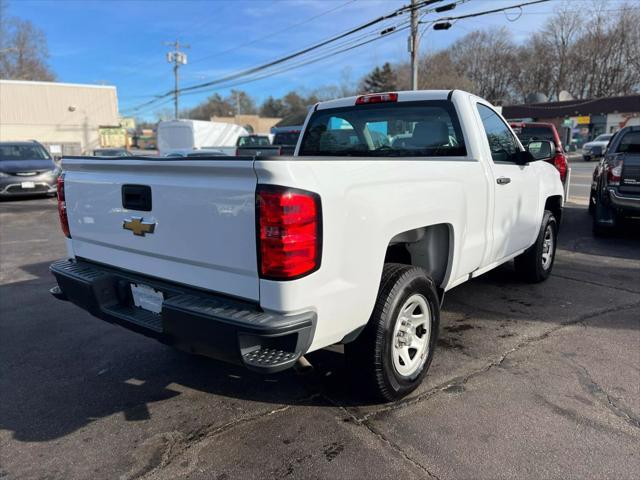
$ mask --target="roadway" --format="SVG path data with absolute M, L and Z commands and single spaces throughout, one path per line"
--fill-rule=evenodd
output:
M 581 205 L 588 205 L 588 201 L 591 184 L 592 175 L 596 164 L 594 161 L 588 162 L 583 161 L 581 155 L 572 154 L 569 158 L 569 163 L 571 170 L 571 185 L 569 193 L 569 201 Z

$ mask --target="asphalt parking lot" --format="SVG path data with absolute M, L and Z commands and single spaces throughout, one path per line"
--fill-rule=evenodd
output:
M 640 463 L 640 226 L 631 223 L 614 238 L 594 239 L 585 205 L 566 206 L 554 273 L 546 283 L 531 286 L 516 281 L 510 264 L 448 292 L 445 302 L 438 349 L 427 380 L 416 393 L 396 404 L 367 404 L 346 382 L 342 355 L 338 348 L 308 355 L 315 369 L 305 375 L 290 371 L 270 377 L 257 376 L 239 368 L 184 354 L 118 327 L 105 324 L 72 305 L 54 300 L 46 291 L 54 284 L 47 265 L 65 254 L 54 198 L 0 202 L 0 479 L 91 479 L 378 478 L 496 479 L 501 478 L 639 478 Z

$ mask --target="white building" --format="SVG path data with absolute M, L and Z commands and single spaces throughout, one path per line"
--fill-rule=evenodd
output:
M 99 127 L 119 127 L 119 122 L 117 93 L 115 86 L 107 86 L 43 82 L 0 80 L 0 141 L 13 141 L 36 140 L 48 146 L 53 154 L 65 154 L 70 155 L 88 152 L 100 145 Z

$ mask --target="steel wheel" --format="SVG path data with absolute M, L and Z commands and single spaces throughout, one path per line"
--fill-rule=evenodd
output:
M 552 264 L 554 252 L 554 238 L 552 225 L 547 224 L 544 233 L 541 258 L 542 267 L 545 271 L 549 269 L 550 265 Z
M 414 294 L 405 301 L 396 320 L 392 340 L 393 344 L 391 350 L 394 368 L 398 374 L 404 377 L 410 377 L 420 370 L 428 357 L 431 333 L 431 314 L 427 300 L 421 294 Z

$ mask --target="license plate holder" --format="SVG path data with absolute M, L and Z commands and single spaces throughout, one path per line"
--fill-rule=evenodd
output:
M 154 313 L 156 314 L 160 314 L 162 310 L 162 306 L 164 299 L 164 294 L 161 292 L 147 285 L 131 283 L 130 286 L 134 304 L 135 306 Z
M 21 183 L 21 188 L 24 189 L 34 189 L 35 187 L 35 183 L 30 181 L 26 181 Z

